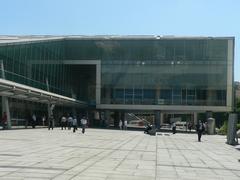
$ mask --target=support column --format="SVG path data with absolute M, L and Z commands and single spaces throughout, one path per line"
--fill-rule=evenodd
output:
M 197 118 L 198 114 L 199 113 L 195 112 L 193 113 L 194 125 L 195 128 L 195 124 L 196 125 L 198 121 L 198 116 Z
M 161 112 L 159 111 L 155 111 L 155 124 L 157 129 L 160 129 L 160 127 L 161 121 L 160 123 L 161 119 L 161 115 L 160 117 Z
M 105 118 L 104 116 L 105 123 L 104 123 L 107 128 L 109 126 L 110 116 L 110 110 L 105 110 L 104 114 Z
M 2 96 L 2 113 L 3 115 L 5 111 L 6 112 L 7 118 L 7 128 L 10 129 L 11 129 L 11 119 L 10 115 L 9 102 L 7 97 Z
M 119 125 L 120 118 L 120 114 L 119 111 L 115 111 L 114 114 L 114 126 L 116 129 Z
M 53 110 L 55 106 L 54 104 L 51 104 L 51 99 L 48 103 L 48 124 L 49 122 L 50 124 L 51 118 L 54 118 L 53 114 Z M 50 89 L 49 86 L 48 77 L 46 79 L 46 84 L 47 90 L 49 93 Z M 55 118 L 52 123 L 53 123 L 52 126 L 55 127 Z M 49 124 L 48 125 L 49 127 Z
M 72 88 L 71 90 L 71 94 L 72 98 L 77 99 L 77 96 L 74 92 Z M 76 116 L 76 108 L 74 107 L 72 107 L 72 112 L 73 114 L 71 115 Z M 88 118 L 88 115 L 87 116 Z
M 238 144 L 237 130 L 236 127 L 237 129 L 238 115 L 235 113 L 230 113 L 229 116 L 228 121 L 228 125 L 227 140 L 227 144 L 234 145 Z
M 162 111 L 160 114 L 160 125 L 161 127 L 164 123 L 164 113 Z
M 11 129 L 11 120 L 10 113 L 9 104 L 8 97 L 6 97 L 2 96 L 2 115 L 5 111 L 6 112 L 7 118 L 7 128 L 10 129 Z M 0 60 L 1 70 L 1 75 L 4 80 L 5 78 L 5 74 L 3 60 Z

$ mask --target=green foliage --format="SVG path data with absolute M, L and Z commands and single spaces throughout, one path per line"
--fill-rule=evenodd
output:
M 228 122 L 226 121 L 224 121 L 224 123 L 218 131 L 218 134 L 222 135 L 226 135 L 227 133 L 228 126 Z M 240 124 L 237 124 L 237 130 L 239 130 L 240 128 Z
M 224 123 L 221 127 L 218 132 L 218 134 L 222 135 L 226 135 L 227 133 L 227 125 L 228 127 L 227 122 L 228 121 L 224 121 Z
M 239 130 L 240 128 L 240 124 L 237 124 L 237 130 Z

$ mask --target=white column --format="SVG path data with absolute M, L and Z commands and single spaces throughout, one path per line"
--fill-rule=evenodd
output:
M 196 125 L 198 121 L 197 117 L 198 115 L 198 113 L 196 112 L 193 113 L 194 121 L 194 125 Z
M 160 125 L 162 126 L 164 123 L 164 113 L 162 111 L 160 114 Z
M 227 64 L 227 89 L 226 102 L 226 106 L 228 107 L 232 107 L 233 105 L 233 78 L 234 80 L 233 75 L 233 68 L 234 60 L 233 62 L 234 56 L 233 54 L 234 50 L 234 40 L 232 39 L 230 40 L 228 40 L 228 47 Z
M 5 111 L 7 115 L 7 125 L 8 129 L 11 129 L 11 119 L 10 115 L 9 102 L 7 97 L 2 96 L 2 115 Z
M 2 96 L 2 115 L 5 111 L 7 115 L 7 123 L 8 129 L 11 129 L 11 120 L 10 113 L 9 104 L 8 97 L 6 97 Z M 0 61 L 1 69 L 1 74 L 3 79 L 5 79 L 5 74 L 3 60 Z

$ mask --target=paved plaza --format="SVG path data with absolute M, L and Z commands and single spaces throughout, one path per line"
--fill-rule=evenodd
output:
M 0 179 L 13 180 L 26 179 L 33 180 L 60 179 L 65 180 L 69 179 L 80 180 L 134 180 L 177 179 L 206 179 L 217 180 L 224 179 L 228 180 L 233 179 L 240 180 L 240 152 L 233 147 L 226 144 L 226 137 L 215 135 L 211 136 L 205 135 L 202 138 L 202 142 L 197 142 L 197 134 L 174 134 L 165 133 L 155 136 L 150 136 L 138 131 L 123 131 L 115 130 L 87 129 L 85 134 L 81 134 L 79 130 L 75 134 L 68 130 L 53 129 L 53 131 L 45 129 L 27 129 L 23 130 L 18 130 L 0 131 Z

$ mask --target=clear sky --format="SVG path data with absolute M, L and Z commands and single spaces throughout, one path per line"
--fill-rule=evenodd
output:
M 188 36 L 235 36 L 235 80 L 240 81 L 240 64 L 239 60 L 240 56 L 240 0 L 0 0 L 0 35 L 42 35 L 46 34 L 51 35 L 118 35 L 165 35 Z

